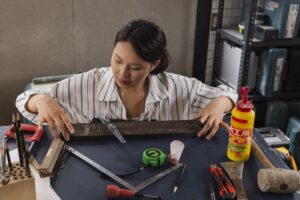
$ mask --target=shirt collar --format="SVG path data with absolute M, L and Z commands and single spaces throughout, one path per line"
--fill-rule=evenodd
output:
M 118 94 L 117 87 L 115 83 L 115 79 L 113 75 L 111 70 L 108 71 L 108 72 L 104 74 L 104 76 L 100 78 L 99 83 L 98 82 L 99 87 L 97 91 L 97 97 L 98 101 L 118 101 Z M 146 103 L 151 103 L 160 101 L 167 98 L 168 96 L 168 91 L 167 89 L 161 80 L 160 81 L 159 75 L 150 75 L 148 76 L 149 84 L 149 92 L 147 96 Z

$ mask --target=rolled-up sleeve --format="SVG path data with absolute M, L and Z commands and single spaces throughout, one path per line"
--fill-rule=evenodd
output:
M 195 84 L 194 90 L 195 88 L 194 98 L 193 96 L 192 106 L 193 112 L 196 113 L 198 112 L 206 106 L 214 99 L 220 96 L 225 96 L 231 99 L 232 103 L 236 103 L 238 97 L 237 92 L 233 89 L 229 87 L 224 85 L 220 85 L 216 87 L 209 86 L 199 81 Z
M 221 96 L 225 96 L 229 97 L 232 101 L 234 103 L 236 103 L 238 98 L 238 94 L 237 94 L 236 90 L 233 89 L 227 86 L 223 85 L 219 85 L 217 88 L 216 97 Z
M 53 97 L 53 94 L 51 89 L 49 88 L 33 88 L 35 89 L 31 89 L 24 92 L 19 95 L 16 100 L 16 107 L 23 117 L 25 117 L 25 118 L 33 123 L 37 124 L 38 120 L 38 115 L 34 113 L 32 113 L 26 110 L 25 106 L 31 96 L 37 94 L 45 94 L 50 96 Z

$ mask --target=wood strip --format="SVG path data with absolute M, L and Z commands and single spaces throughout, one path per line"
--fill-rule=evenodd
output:
M 195 136 L 196 134 L 203 126 L 199 121 L 189 120 L 178 120 L 176 121 L 149 121 L 151 122 L 145 121 L 120 121 L 112 122 L 118 129 L 123 136 L 123 137 L 128 138 L 162 137 L 177 136 Z M 101 139 L 105 138 L 112 137 L 112 133 L 110 133 L 108 129 L 104 125 L 99 122 L 92 122 L 94 123 L 80 124 L 72 124 L 75 130 L 75 134 L 70 136 L 73 139 Z

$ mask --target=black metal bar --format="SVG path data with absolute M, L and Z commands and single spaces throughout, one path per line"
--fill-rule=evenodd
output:
M 299 47 L 300 45 L 300 38 L 287 39 L 283 39 L 271 40 L 261 41 L 255 38 L 253 38 L 252 43 L 252 48 L 255 50 L 259 50 L 260 48 L 264 48 L 283 47 Z M 230 41 L 237 45 L 243 46 L 243 35 L 238 32 L 237 30 L 229 29 L 222 29 L 220 30 L 221 38 L 224 39 L 228 40 Z
M 207 55 L 208 45 L 209 35 L 210 17 L 211 13 L 212 1 L 208 0 L 198 0 L 197 5 L 196 23 L 195 32 L 194 54 L 193 63 L 193 76 L 203 82 L 205 81 L 206 67 Z
M 278 95 L 270 97 L 265 97 L 258 93 L 250 94 L 249 95 L 249 99 L 252 99 L 254 103 L 270 101 L 277 101 L 279 100 L 284 101 L 291 100 L 289 101 L 299 100 L 300 98 L 300 92 L 292 92 L 288 93 L 282 93 Z
M 299 47 L 300 45 L 300 40 L 299 38 L 296 38 L 292 39 L 281 39 L 273 40 L 258 42 L 253 42 L 253 48 L 264 48 L 281 47 Z
M 217 23 L 215 39 L 214 55 L 213 66 L 212 75 L 212 79 L 213 81 L 218 77 L 220 69 L 220 65 L 219 60 L 220 60 L 221 44 L 221 37 L 220 33 L 222 26 L 223 16 L 224 0 L 219 0 L 218 9 Z
M 250 62 L 250 58 L 254 29 L 255 16 L 256 12 L 256 6 L 257 0 L 249 0 L 248 6 L 249 4 L 247 16 L 245 22 L 245 28 L 242 47 L 242 52 L 240 64 L 238 82 L 238 89 L 243 86 L 247 84 L 249 67 Z

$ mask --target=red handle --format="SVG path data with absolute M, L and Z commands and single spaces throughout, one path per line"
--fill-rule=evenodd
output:
M 223 199 L 224 195 L 225 195 L 229 192 L 228 191 L 223 183 L 220 178 L 218 173 L 214 167 L 210 167 L 210 172 L 213 176 L 218 185 L 219 189 L 219 193 L 220 197 L 222 197 Z
M 24 139 L 29 142 L 35 141 L 39 141 L 41 138 L 44 132 L 43 128 L 38 128 L 38 126 L 29 124 L 21 124 L 20 129 L 22 131 L 26 132 L 33 133 L 33 135 L 24 134 Z M 6 130 L 5 135 L 8 137 L 12 139 L 16 139 L 15 132 L 13 125 L 12 125 Z
M 131 198 L 135 196 L 135 192 L 132 191 L 127 189 L 120 189 L 118 186 L 114 185 L 110 184 L 112 185 L 107 185 L 106 190 L 106 196 L 110 199 L 116 199 L 120 197 L 127 198 Z
M 235 189 L 231 183 L 229 179 L 224 173 L 221 167 L 218 167 L 217 170 L 220 175 L 221 178 L 222 176 L 221 180 L 222 178 L 225 183 L 227 188 L 232 195 L 235 195 Z

